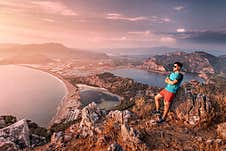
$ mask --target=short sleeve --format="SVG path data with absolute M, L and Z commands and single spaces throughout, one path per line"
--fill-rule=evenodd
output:
M 179 74 L 176 79 L 179 83 L 180 82 L 183 80 L 183 74 L 179 73 Z

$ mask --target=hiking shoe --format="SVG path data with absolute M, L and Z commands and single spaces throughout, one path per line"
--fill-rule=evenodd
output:
M 166 120 L 162 118 L 161 118 L 157 121 L 155 121 L 159 124 L 162 123 Z
M 155 110 L 151 112 L 156 115 L 160 115 L 161 114 L 159 110 Z

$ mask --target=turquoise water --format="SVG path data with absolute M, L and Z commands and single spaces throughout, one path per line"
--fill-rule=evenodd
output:
M 108 71 L 116 75 L 121 77 L 134 79 L 135 81 L 150 85 L 150 86 L 154 86 L 162 88 L 165 87 L 165 82 L 164 82 L 166 75 L 165 75 L 158 73 L 152 72 L 148 72 L 143 70 L 137 69 L 129 69 L 126 68 L 122 69 L 116 69 Z M 203 79 L 194 74 L 190 74 L 186 73 L 184 76 L 183 82 L 185 82 L 189 81 L 193 79 L 197 80 L 201 82 L 203 82 Z
M 20 119 L 24 118 L 29 119 L 37 123 L 42 126 L 47 126 L 48 123 L 55 114 L 58 104 L 64 96 L 66 92 L 66 89 L 63 83 L 62 83 L 57 79 L 48 73 L 33 69 L 25 67 L 13 65 L 0 65 L 0 115 L 13 115 Z

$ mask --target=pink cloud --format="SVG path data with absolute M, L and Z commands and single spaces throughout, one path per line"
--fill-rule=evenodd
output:
M 32 1 L 31 3 L 35 5 L 40 7 L 43 10 L 48 13 L 55 14 L 59 14 L 65 16 L 77 16 L 78 14 L 71 9 L 70 9 L 65 5 L 63 3 L 51 1 Z
M 148 18 L 144 16 L 132 17 L 125 16 L 117 13 L 108 13 L 106 17 L 106 19 L 117 20 L 122 20 L 133 21 L 137 21 L 148 20 Z

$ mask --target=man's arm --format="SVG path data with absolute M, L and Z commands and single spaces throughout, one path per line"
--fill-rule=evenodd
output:
M 176 79 L 172 81 L 167 77 L 165 80 L 166 83 L 169 84 L 173 85 L 177 83 L 179 81 Z

